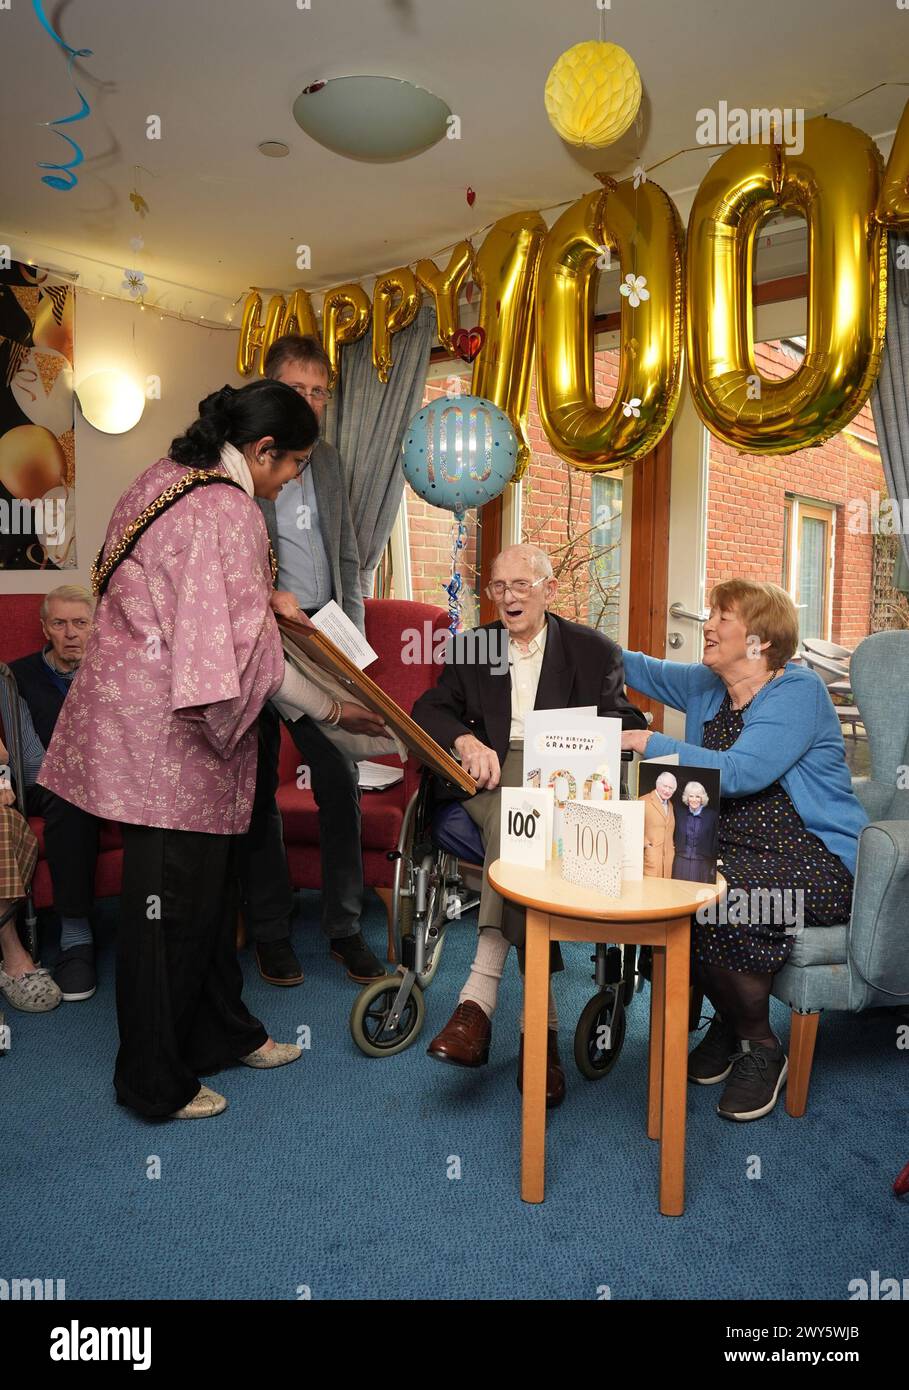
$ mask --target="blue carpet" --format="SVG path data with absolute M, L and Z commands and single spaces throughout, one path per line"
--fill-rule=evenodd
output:
M 782 1109 L 748 1126 L 724 1122 L 714 1113 L 718 1088 L 689 1088 L 687 1208 L 681 1219 L 661 1218 L 657 1208 L 658 1148 L 645 1134 L 647 997 L 635 997 L 622 1056 L 610 1077 L 591 1084 L 570 1067 L 568 1099 L 548 1120 L 547 1201 L 530 1207 L 519 1200 L 520 1106 L 514 1079 L 520 982 L 513 953 L 506 968 L 489 1067 L 473 1073 L 442 1067 L 425 1058 L 425 1045 L 450 1014 L 473 952 L 472 919 L 450 929 L 419 1042 L 398 1057 L 374 1061 L 357 1051 L 346 1026 L 356 988 L 327 957 L 313 894 L 304 894 L 294 936 L 307 978 L 302 988 L 278 990 L 263 983 L 245 951 L 246 1002 L 278 1039 L 293 1040 L 301 1024 L 311 1029 L 311 1046 L 297 1063 L 268 1073 L 235 1068 L 210 1083 L 231 1102 L 223 1117 L 190 1123 L 142 1121 L 114 1104 L 111 1075 L 116 1046 L 112 939 L 116 904 L 102 904 L 98 993 L 93 1000 L 34 1017 L 6 1008 L 12 1051 L 0 1060 L 3 1124 L 0 1167 L 6 1200 L 0 1277 L 64 1278 L 70 1299 L 295 1299 L 306 1289 L 316 1299 L 596 1299 L 606 1285 L 613 1299 L 846 1299 L 851 1278 L 905 1276 L 909 1207 L 895 1201 L 889 1185 L 909 1156 L 905 1051 L 897 1050 L 895 1014 L 823 1018 L 808 1114 L 794 1121 Z M 570 1060 L 573 1027 L 592 989 L 587 946 L 564 946 L 567 970 L 556 979 L 564 1056 Z M 377 952 L 384 940 L 384 914 L 372 899 L 365 932 Z M 762 1177 L 746 1176 L 757 1156 Z M 147 1177 L 155 1155 L 161 1178 Z M 773 1020 L 786 1038 L 782 1009 Z

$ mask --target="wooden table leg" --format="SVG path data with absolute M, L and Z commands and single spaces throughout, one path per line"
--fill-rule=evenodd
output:
M 655 1140 L 660 1139 L 661 1129 L 663 1049 L 665 995 L 665 947 L 654 945 L 652 952 L 652 963 L 650 989 L 650 1035 L 648 1069 L 648 1108 L 647 1129 L 648 1137 Z
M 660 1210 L 664 1215 L 681 1216 L 684 1210 L 686 1105 L 689 997 L 689 920 L 688 916 L 666 925 L 667 939 L 665 958 L 665 1021 L 663 1039 L 663 1060 L 660 1171 Z
M 539 1203 L 543 1201 L 545 1184 L 545 1153 L 547 1022 L 549 983 L 550 920 L 548 915 L 528 908 L 526 915 L 526 946 L 524 992 L 524 1059 L 522 1124 L 521 1196 L 525 1202 Z

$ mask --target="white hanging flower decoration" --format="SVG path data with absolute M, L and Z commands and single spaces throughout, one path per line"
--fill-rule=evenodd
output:
M 642 403 L 641 398 L 634 397 L 627 401 L 622 402 L 622 414 L 627 418 L 633 417 L 640 418 L 640 407 Z
M 650 298 L 650 292 L 646 287 L 646 277 L 633 275 L 629 273 L 625 277 L 624 283 L 620 287 L 620 293 L 626 296 L 632 309 L 638 307 L 641 302 Z
M 144 238 L 140 235 L 130 238 L 130 246 L 133 251 L 137 253 L 143 249 L 144 245 Z
M 137 270 L 124 269 L 124 279 L 120 288 L 127 291 L 132 299 L 144 298 L 147 288 L 144 278 L 144 272 Z
M 636 191 L 641 185 L 647 181 L 647 177 L 646 172 L 643 166 L 639 165 L 633 170 L 633 187 Z

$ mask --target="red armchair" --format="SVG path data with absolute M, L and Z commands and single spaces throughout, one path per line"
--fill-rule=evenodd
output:
M 441 667 L 431 659 L 447 629 L 447 616 L 438 606 L 385 599 L 366 601 L 366 637 L 379 656 L 368 672 L 408 713 L 419 694 L 436 682 Z M 419 780 L 419 769 L 411 760 L 405 767 L 404 783 L 383 792 L 362 793 L 362 835 L 365 883 L 376 890 L 389 915 L 389 960 L 392 947 L 390 916 L 393 864 L 387 857 L 397 844 L 406 805 Z M 296 888 L 320 888 L 319 823 L 313 793 L 296 787 L 299 755 L 289 735 L 283 731 L 278 800 L 284 822 L 284 834 L 292 882 Z M 7 663 L 39 648 L 44 640 L 38 616 L 42 595 L 0 595 L 2 623 L 0 658 Z M 119 895 L 122 870 L 122 851 L 119 828 L 106 822 L 102 828 L 95 888 L 98 897 Z M 52 886 L 44 849 L 42 818 L 29 818 L 39 840 L 39 858 L 33 885 L 35 907 L 46 907 L 52 903 Z M 408 631 L 418 634 L 418 641 L 405 642 Z M 423 660 L 411 660 L 415 650 Z

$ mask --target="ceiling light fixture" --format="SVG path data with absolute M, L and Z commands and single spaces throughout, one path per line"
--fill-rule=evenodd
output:
M 433 93 L 402 79 L 363 75 L 332 78 L 312 83 L 298 96 L 293 105 L 294 119 L 305 133 L 329 150 L 350 158 L 374 162 L 402 160 L 422 152 L 434 145 L 446 134 L 448 120 L 452 115 L 450 107 Z

